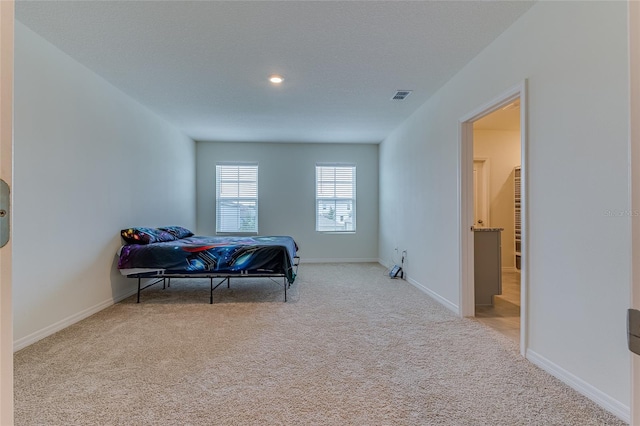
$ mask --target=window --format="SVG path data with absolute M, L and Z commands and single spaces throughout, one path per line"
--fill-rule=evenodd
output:
M 316 167 L 316 231 L 323 232 L 356 232 L 356 164 L 318 163 Z
M 258 233 L 258 163 L 217 163 L 216 168 L 216 233 Z

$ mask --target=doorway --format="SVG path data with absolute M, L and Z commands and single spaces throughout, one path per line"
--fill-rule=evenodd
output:
M 519 186 L 521 158 L 520 117 L 520 98 L 473 122 L 474 182 L 474 244 L 475 248 L 474 263 L 475 316 L 477 320 L 501 333 L 517 343 L 520 338 L 520 305 L 521 293 L 520 288 L 519 249 L 520 225 L 518 220 L 520 199 Z M 495 233 L 494 240 L 500 242 L 492 257 L 491 249 L 477 239 L 487 238 L 486 232 Z M 485 276 L 487 267 L 498 269 L 491 277 Z M 483 173 L 484 165 L 490 163 L 492 167 L 490 174 Z M 486 205 L 484 214 L 480 212 L 479 206 Z M 498 281 L 497 285 L 487 281 L 491 279 Z M 484 187 L 479 185 L 484 180 Z M 485 253 L 477 253 L 481 249 Z M 482 262 L 477 262 L 482 256 Z
M 507 177 L 504 170 L 498 173 L 498 163 L 491 158 L 491 176 L 488 176 L 489 208 L 490 223 L 485 225 L 492 232 L 501 227 L 505 235 L 498 238 L 507 253 L 494 256 L 500 260 L 498 266 L 492 266 L 499 270 L 507 294 L 502 297 L 502 290 L 494 291 L 492 298 L 501 297 L 500 304 L 509 306 L 511 311 L 512 337 L 519 341 L 522 356 L 526 354 L 527 330 L 527 296 L 526 202 L 526 82 L 523 82 L 460 119 L 460 151 L 459 165 L 460 187 L 460 241 L 461 253 L 460 298 L 459 309 L 461 316 L 470 317 L 476 316 L 475 253 L 475 231 L 474 161 L 483 157 L 488 159 L 488 154 L 477 147 L 474 151 L 474 124 L 479 128 L 487 126 L 489 122 L 502 114 L 514 116 L 519 130 L 514 131 L 519 137 L 518 153 L 510 155 L 517 158 L 508 167 Z M 519 214 L 516 216 L 516 174 L 519 178 Z M 493 214 L 501 204 L 504 209 L 509 204 L 510 213 Z M 519 252 L 516 257 L 516 217 L 519 223 L 519 236 L 517 244 Z M 501 216 L 510 215 L 511 221 L 504 222 Z M 479 270 L 485 268 L 485 257 L 479 266 Z M 514 318 L 512 314 L 517 310 L 518 315 Z M 507 167 L 503 163 L 499 169 Z M 492 208 L 494 202 L 499 203 Z

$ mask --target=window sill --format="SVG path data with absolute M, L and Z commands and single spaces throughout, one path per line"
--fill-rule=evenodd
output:
M 351 235 L 356 234 L 356 231 L 316 231 L 316 232 L 321 234 L 338 235 Z
M 215 236 L 255 236 L 259 235 L 258 232 L 216 232 Z

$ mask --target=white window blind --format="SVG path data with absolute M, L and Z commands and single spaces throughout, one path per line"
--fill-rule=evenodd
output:
M 216 168 L 216 233 L 258 233 L 258 163 L 217 163 Z
M 356 228 L 356 164 L 327 163 L 316 163 L 316 231 L 323 232 L 354 232 Z

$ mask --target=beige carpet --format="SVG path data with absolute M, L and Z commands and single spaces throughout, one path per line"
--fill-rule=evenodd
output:
M 236 280 L 230 290 L 220 288 L 214 292 L 215 305 L 208 305 L 208 282 L 174 282 L 171 289 L 154 288 L 143 291 L 141 305 L 132 297 L 15 354 L 15 416 L 17 425 L 526 425 L 614 425 L 625 424 L 519 356 L 518 348 L 506 338 L 474 320 L 459 318 L 404 281 L 388 279 L 383 268 L 374 264 L 302 265 L 287 304 L 282 302 L 282 284 L 263 280 Z

